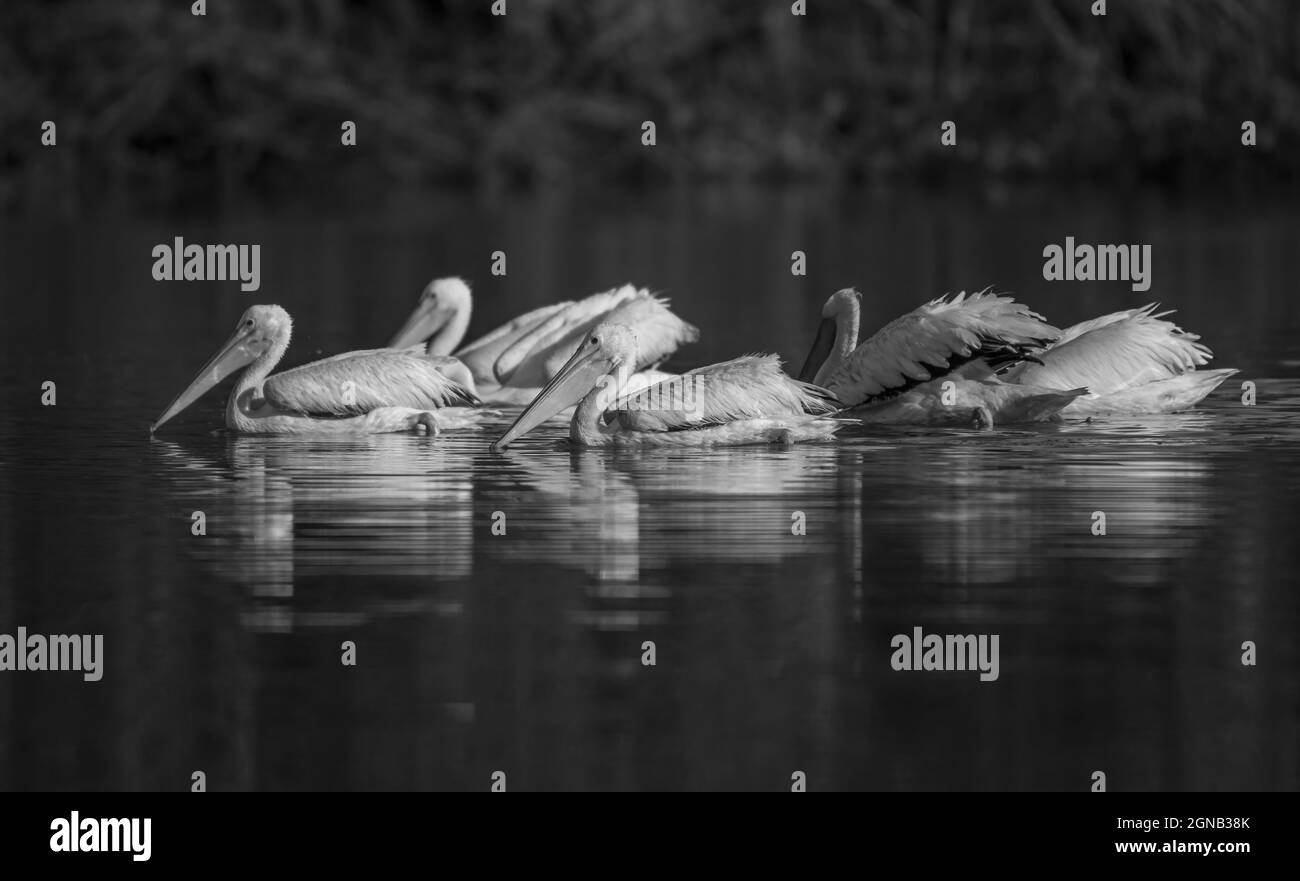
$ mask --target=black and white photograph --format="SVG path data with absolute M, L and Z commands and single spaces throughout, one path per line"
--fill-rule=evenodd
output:
M 1086 841 L 1096 854 L 1202 854 L 1221 867 L 1251 852 L 1258 821 L 1233 808 L 1178 810 L 1178 798 L 1300 790 L 1300 343 L 1300 3 L 1263 0 L 5 0 L 0 18 L 0 793 L 104 796 L 40 801 L 28 850 L 126 866 L 168 846 L 161 822 L 217 793 L 837 792 L 1010 794 L 1025 814 L 1061 792 L 1084 810 L 1129 792 L 1168 796 L 1158 813 L 1107 808 Z

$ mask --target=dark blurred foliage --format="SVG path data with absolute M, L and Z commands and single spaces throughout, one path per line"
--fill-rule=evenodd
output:
M 188 0 L 6 0 L 0 6 L 0 194 L 15 195 L 30 180 L 171 194 L 201 186 L 268 188 L 320 185 L 321 177 L 378 184 L 461 183 L 514 186 L 551 182 L 850 179 L 904 176 L 1176 179 L 1183 175 L 1292 177 L 1300 151 L 1280 149 L 1300 135 L 1295 110 L 1300 79 L 1300 4 L 1290 0 L 1110 0 L 1105 18 L 1090 14 L 1091 0 L 809 0 L 807 17 L 792 16 L 788 0 L 508 0 L 508 15 L 494 18 L 490 0 L 355 2 L 344 0 L 208 0 L 206 17 L 192 16 Z M 941 148 L 938 128 L 945 118 L 958 122 L 959 147 Z M 40 122 L 58 122 L 58 150 L 40 147 Z M 340 145 L 340 124 L 349 118 L 359 125 L 358 147 Z M 1257 122 L 1259 147 L 1241 147 L 1241 120 Z M 640 146 L 642 120 L 657 122 L 658 147 Z

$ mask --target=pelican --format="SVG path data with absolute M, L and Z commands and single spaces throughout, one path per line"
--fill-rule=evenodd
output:
M 397 349 L 423 345 L 430 356 L 452 356 L 446 360 L 461 364 L 489 403 L 527 403 L 559 370 L 594 326 L 607 320 L 635 327 L 641 342 L 636 370 L 646 373 L 630 380 L 631 387 L 647 386 L 670 375 L 647 369 L 658 365 L 682 345 L 698 340 L 698 329 L 677 317 L 668 307 L 667 301 L 652 294 L 649 290 L 628 285 L 590 296 L 580 301 L 567 301 L 534 309 L 466 345 L 460 345 L 466 334 L 472 309 L 471 288 L 460 278 L 440 278 L 428 283 L 411 315 L 388 345 Z M 446 371 L 457 381 L 464 380 L 449 363 Z
M 1115 312 L 1066 328 L 1058 339 L 1037 355 L 1037 361 L 1026 361 L 1010 368 L 1002 378 L 1007 381 L 1060 389 L 1085 384 L 1091 393 L 1073 400 L 1064 410 L 1064 415 L 1083 416 L 1114 414 L 1133 415 L 1175 412 L 1194 407 L 1238 369 L 1197 370 L 1211 360 L 1214 354 L 1194 335 L 1163 319 L 1173 311 L 1156 312 L 1158 305 L 1153 303 L 1143 307 Z
M 260 434 L 337 433 L 382 433 L 410 430 L 422 426 L 436 434 L 441 428 L 473 426 L 474 418 L 454 409 L 440 414 L 432 410 L 478 404 L 476 396 L 444 375 L 434 361 L 413 352 L 384 349 L 348 352 L 267 377 L 288 348 L 293 324 L 288 313 L 278 305 L 254 305 L 245 312 L 232 335 L 150 428 L 152 433 L 230 375 L 242 372 L 232 391 L 226 409 L 226 426 L 236 432 Z
M 850 288 L 830 296 L 822 311 L 823 320 L 799 378 L 826 388 L 864 421 L 900 424 L 954 424 L 968 421 L 986 429 L 998 423 L 1047 421 L 1089 391 L 1086 387 L 1046 388 L 1024 382 L 1013 384 L 1002 381 L 995 373 L 1028 359 L 1060 336 L 1060 332 L 1014 299 L 985 291 L 935 299 L 891 322 L 859 346 L 860 295 Z
M 775 355 L 751 355 L 701 368 L 611 401 L 608 392 L 627 376 L 629 365 L 640 363 L 638 333 L 627 325 L 604 322 L 595 327 L 563 366 L 492 448 L 498 452 L 562 409 L 577 404 L 570 426 L 570 440 L 578 446 L 699 446 L 783 443 L 830 438 L 841 423 L 824 417 L 840 408 L 826 390 L 787 377 Z M 620 381 L 607 382 L 617 372 Z

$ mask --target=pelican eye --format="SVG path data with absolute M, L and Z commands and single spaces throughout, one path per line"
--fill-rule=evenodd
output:
M 595 345 L 599 345 L 599 341 L 597 337 L 593 336 L 590 340 L 590 343 Z

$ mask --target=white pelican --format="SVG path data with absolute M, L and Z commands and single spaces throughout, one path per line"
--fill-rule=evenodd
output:
M 474 418 L 453 411 L 435 415 L 435 409 L 478 404 L 473 394 L 441 373 L 436 361 L 411 351 L 384 349 L 348 352 L 267 377 L 286 352 L 293 326 L 287 311 L 276 305 L 256 305 L 247 309 L 231 337 L 205 365 L 150 429 L 152 433 L 232 373 L 243 371 L 231 392 L 226 411 L 226 427 L 242 433 L 281 434 L 334 432 L 381 433 L 410 430 L 422 425 L 436 434 L 440 428 L 472 426 Z
M 1073 400 L 1063 413 L 1069 416 L 1116 414 L 1134 415 L 1175 412 L 1194 407 L 1237 370 L 1229 368 L 1198 371 L 1214 357 L 1208 347 L 1198 341 L 1199 337 L 1162 318 L 1173 311 L 1157 312 L 1155 303 L 1143 307 L 1115 312 L 1066 328 L 1057 340 L 1036 356 L 1037 360 L 1014 365 L 1002 376 L 1005 381 L 1061 389 L 1085 384 L 1091 393 Z
M 650 384 L 669 375 L 648 369 L 667 359 L 680 346 L 698 340 L 698 330 L 672 313 L 666 300 L 630 285 L 595 294 L 579 301 L 567 301 L 534 309 L 462 347 L 473 305 L 469 286 L 460 278 L 440 278 L 428 283 L 411 315 L 388 345 L 393 348 L 427 345 L 428 355 L 451 356 L 464 365 L 481 395 L 488 403 L 526 403 L 555 375 L 595 325 L 607 321 L 636 327 L 640 342 L 637 369 L 649 375 L 630 379 L 630 387 Z M 452 364 L 444 372 L 463 383 Z
M 698 446 L 779 443 L 830 438 L 840 423 L 823 417 L 840 408 L 825 390 L 786 376 L 776 355 L 750 355 L 695 370 L 611 401 L 607 379 L 617 373 L 626 376 L 628 365 L 639 363 L 637 332 L 623 324 L 603 323 L 594 328 L 570 358 L 492 448 L 499 451 L 559 411 L 577 403 L 570 427 L 570 439 L 579 446 L 633 445 L 648 446 Z
M 830 296 L 823 309 L 823 320 L 799 378 L 826 388 L 864 421 L 903 424 L 950 424 L 968 422 L 987 428 L 995 424 L 1049 420 L 1074 400 L 1088 393 L 1087 388 L 1045 388 L 1022 383 L 1012 384 L 1001 381 L 994 373 L 1029 358 L 1061 333 L 1014 299 L 986 291 L 936 299 L 891 322 L 859 346 L 860 295 L 850 288 Z

